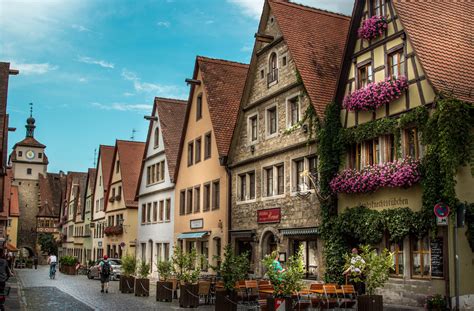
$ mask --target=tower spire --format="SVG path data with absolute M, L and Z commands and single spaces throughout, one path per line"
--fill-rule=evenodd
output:
M 29 103 L 30 107 L 30 116 L 27 120 L 27 124 L 25 125 L 26 131 L 26 137 L 34 137 L 34 130 L 36 126 L 35 125 L 35 120 L 33 117 L 33 103 Z

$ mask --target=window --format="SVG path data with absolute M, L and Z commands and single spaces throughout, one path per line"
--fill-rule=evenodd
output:
M 359 66 L 358 69 L 358 75 L 357 79 L 358 81 L 358 89 L 362 88 L 366 86 L 373 81 L 372 72 L 372 68 L 371 63 L 367 63 L 367 64 Z
M 404 133 L 405 135 L 405 155 L 410 157 L 414 159 L 419 159 L 420 155 L 419 153 L 419 149 L 418 132 L 416 128 L 411 128 L 409 129 L 405 129 Z
M 147 206 L 147 223 L 150 223 L 151 222 L 152 210 L 151 212 L 152 204 L 153 203 L 148 203 Z
M 267 113 L 266 117 L 267 127 L 267 135 L 269 136 L 277 133 L 277 107 L 275 106 L 272 107 L 267 109 L 266 113 Z
M 120 201 L 121 197 L 122 191 L 122 186 L 119 186 L 118 189 L 117 196 L 119 199 Z
M 120 162 L 118 159 L 116 162 L 116 173 L 119 173 L 120 169 Z
M 193 164 L 194 148 L 194 142 L 189 142 L 188 145 L 188 166 L 191 166 Z
M 373 15 L 380 16 L 385 16 L 386 14 L 385 4 L 385 0 L 374 0 L 373 5 Z
M 21 157 L 22 157 L 22 151 L 18 151 L 18 156 Z
M 165 212 L 165 221 L 170 221 L 171 211 L 171 199 L 166 199 Z
M 196 139 L 195 144 L 195 163 L 197 163 L 201 161 L 201 139 L 200 137 Z
M 388 73 L 389 77 L 396 78 L 400 76 L 400 75 L 404 75 L 404 68 L 403 64 L 404 62 L 402 49 L 401 49 L 389 54 L 387 58 L 388 58 Z
M 266 190 L 265 194 L 267 195 L 265 196 L 273 196 L 273 167 L 271 167 L 265 169 L 265 177 L 266 177 L 265 181 L 266 185 L 265 186 Z
M 249 183 L 249 199 L 255 199 L 255 195 L 256 191 L 255 186 L 255 172 L 250 172 L 246 175 L 248 175 Z
M 429 239 L 427 236 L 420 239 L 413 239 L 411 244 L 412 248 L 412 277 L 429 277 L 431 268 L 430 265 L 430 250 Z
M 27 168 L 27 173 L 26 171 L 27 175 L 32 175 L 32 169 L 31 168 Z
M 163 248 L 164 260 L 169 260 L 169 250 L 170 248 L 169 243 L 163 243 Z
M 207 241 L 202 241 L 201 244 L 201 270 L 203 271 L 207 271 L 208 267 L 209 248 L 209 242 Z
M 116 192 L 115 188 L 112 188 L 112 194 L 111 198 L 115 198 Z
M 211 184 L 209 183 L 204 185 L 203 194 L 203 211 L 208 211 L 210 210 L 211 198 Z
M 283 165 L 279 165 L 278 167 L 277 165 L 277 194 L 279 195 L 284 194 L 284 184 L 285 186 L 284 179 L 284 167 Z
M 394 270 L 392 271 L 392 275 L 395 276 L 403 276 L 404 272 L 403 251 L 403 241 L 399 242 L 390 242 L 389 245 L 390 252 L 393 253 Z
M 141 243 L 141 251 L 142 251 L 141 255 L 141 259 L 144 263 L 146 260 L 146 243 Z
M 385 135 L 383 138 L 385 146 L 384 151 L 384 161 L 387 162 L 392 162 L 395 160 L 396 152 L 395 148 L 394 135 L 392 134 L 388 135 Z
M 159 129 L 157 126 L 154 131 L 154 148 L 158 148 L 159 146 Z
M 317 169 L 317 158 L 316 156 L 312 156 L 307 158 L 308 168 L 309 173 L 312 178 L 313 181 L 316 182 L 318 178 Z M 309 180 L 308 179 L 307 183 L 310 189 L 314 189 L 314 183 Z
M 38 153 L 38 158 L 41 159 L 42 159 L 43 154 L 42 153 Z
M 351 144 L 349 151 L 349 167 L 352 169 L 360 170 L 361 166 L 361 143 Z
M 211 138 L 212 140 L 211 136 L 211 132 L 210 132 L 205 135 L 205 141 L 204 159 L 207 159 L 211 157 Z
M 202 94 L 199 94 L 197 98 L 196 107 L 196 120 L 200 120 L 202 117 Z
M 160 181 L 163 181 L 164 180 L 165 170 L 165 162 L 164 160 L 159 163 L 160 167 L 160 176 L 159 174 Z
M 146 204 L 142 204 L 141 215 L 141 222 L 143 225 L 146 221 Z
M 212 209 L 215 210 L 220 208 L 220 182 L 219 180 L 212 182 Z
M 294 179 L 295 187 L 294 191 L 306 191 L 307 189 L 305 181 L 305 178 L 302 174 L 304 170 L 304 158 L 303 158 L 292 161 L 294 162 Z
M 108 219 L 108 226 L 114 226 L 114 216 L 109 216 Z
M 186 214 L 188 214 L 192 213 L 193 207 L 193 189 L 188 189 L 187 192 L 187 203 Z
M 283 56 L 282 59 L 282 66 L 286 66 L 287 64 L 287 56 Z
M 264 69 L 261 69 L 260 72 L 260 78 L 263 79 L 264 79 Z
M 164 219 L 164 200 L 161 200 L 159 203 L 159 217 L 158 219 L 161 223 Z
M 153 222 L 157 222 L 158 218 L 158 210 L 157 212 L 158 207 L 158 203 L 156 201 L 154 202 L 153 203 Z M 160 207 L 161 209 L 161 205 L 162 201 L 160 201 Z M 161 219 L 160 220 L 161 222 Z
M 250 117 L 249 118 L 249 134 L 250 142 L 254 142 L 257 141 L 258 129 L 258 115 L 256 114 Z
M 274 84 L 278 82 L 278 79 L 277 56 L 275 52 L 274 52 L 270 55 L 269 62 L 269 72 L 267 75 L 267 85 L 269 86 Z
M 151 184 L 151 166 L 148 166 L 147 169 L 146 181 L 147 185 Z
M 298 96 L 292 98 L 287 101 L 287 112 L 288 114 L 287 119 L 288 127 L 294 126 L 295 125 L 299 122 L 300 118 L 299 100 Z
M 377 138 L 366 141 L 365 141 L 366 161 L 366 165 L 374 165 L 380 163 L 380 151 L 379 140 L 380 139 Z
M 180 215 L 184 215 L 185 214 L 186 192 L 185 190 L 181 190 L 180 195 Z
M 199 213 L 200 211 L 200 186 L 198 186 L 194 188 L 194 213 Z
M 239 175 L 240 183 L 240 201 L 244 201 L 247 200 L 247 175 L 245 174 L 241 174 L 243 175 Z

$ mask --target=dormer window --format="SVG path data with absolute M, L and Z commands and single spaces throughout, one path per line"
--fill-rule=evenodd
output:
M 23 154 L 22 151 L 18 151 L 18 157 L 22 157 Z
M 154 148 L 158 148 L 159 146 L 159 129 L 157 126 L 154 131 Z
M 269 61 L 269 71 L 267 75 L 267 80 L 268 86 L 270 86 L 277 83 L 278 81 L 278 65 L 277 67 L 278 60 L 277 55 L 274 51 L 270 56 Z

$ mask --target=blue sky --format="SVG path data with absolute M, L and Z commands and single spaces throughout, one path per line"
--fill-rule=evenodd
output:
M 1 0 L 0 5 L 0 61 L 11 62 L 13 68 L 21 70 L 19 76 L 11 76 L 8 97 L 8 111 L 10 115 L 10 126 L 18 129 L 9 135 L 10 147 L 25 136 L 25 121 L 28 116 L 28 103 L 33 102 L 37 128 L 34 137 L 47 146 L 46 153 L 50 159 L 49 171 L 84 171 L 94 163 L 94 150 L 101 144 L 114 144 L 115 139 L 131 139 L 132 129 L 136 129 L 135 140 L 146 140 L 147 123 L 142 116 L 150 113 L 154 96 L 171 97 L 186 99 L 189 91 L 183 79 L 191 77 L 196 54 L 248 63 L 263 3 L 262 0 L 69 0 Z M 347 14 L 351 13 L 353 0 L 297 0 L 308 5 Z

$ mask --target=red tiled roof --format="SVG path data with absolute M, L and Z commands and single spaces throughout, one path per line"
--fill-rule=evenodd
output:
M 88 171 L 88 183 L 90 183 L 90 187 L 92 190 L 92 194 L 93 192 L 95 187 L 96 175 L 97 170 L 94 168 L 89 168 Z M 87 188 L 89 185 L 86 186 L 86 190 L 87 192 Z
M 276 20 L 302 79 L 312 103 L 319 117 L 323 118 L 326 105 L 334 99 L 340 67 L 342 63 L 343 54 L 350 21 L 350 17 L 284 1 L 270 0 L 269 5 Z
M 42 148 L 46 148 L 46 146 L 37 141 L 34 137 L 26 137 L 26 138 L 19 142 L 15 144 L 13 148 L 15 148 L 18 146 L 28 146 Z
M 109 180 L 112 168 L 114 152 L 115 150 L 115 146 L 101 145 L 100 144 L 99 153 L 99 158 L 101 162 L 102 166 L 102 175 L 104 183 L 104 188 L 106 189 L 107 188 L 105 182 Z
M 84 207 L 85 185 L 87 178 L 87 173 L 83 172 L 67 172 L 67 187 L 65 200 L 68 202 L 71 196 L 71 192 L 74 190 L 75 201 L 73 215 L 76 215 L 79 211 L 83 212 L 82 211 Z M 78 185 L 78 188 L 73 189 L 73 184 Z
M 137 207 L 136 195 L 136 191 L 140 175 L 141 165 L 145 148 L 145 143 L 143 142 L 116 140 L 116 147 L 112 163 L 115 163 L 116 153 L 118 153 L 119 159 L 120 171 L 125 203 L 126 207 Z M 109 182 L 109 186 L 112 179 L 112 174 L 110 174 Z
M 47 173 L 47 175 L 39 174 L 39 211 L 37 216 L 44 217 L 59 217 L 61 204 L 64 194 L 62 179 L 65 179 L 59 174 L 51 173 Z
M 473 3 L 469 1 L 406 1 L 396 0 L 394 3 L 396 11 L 405 29 L 424 70 L 429 80 L 436 91 L 452 92 L 457 98 L 469 102 L 474 102 L 474 9 Z
M 10 208 L 9 216 L 18 217 L 20 216 L 19 201 L 18 187 L 16 186 L 12 186 L 11 189 Z
M 212 124 L 219 154 L 219 156 L 227 156 L 236 122 L 249 65 L 230 61 L 209 58 L 198 56 L 197 61 L 201 73 Z
M 179 143 L 183 134 L 184 121 L 186 112 L 187 102 L 179 100 L 159 98 L 155 98 L 155 104 L 159 118 L 166 156 L 171 181 L 174 182 L 179 148 Z M 150 138 L 149 136 L 147 143 Z

